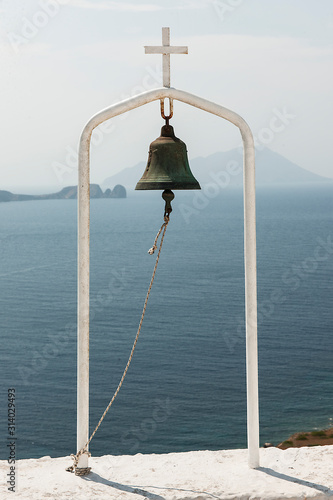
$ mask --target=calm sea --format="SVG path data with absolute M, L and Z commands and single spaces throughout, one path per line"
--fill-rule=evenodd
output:
M 243 215 L 242 191 L 224 190 L 210 198 L 193 192 L 177 192 L 156 277 L 141 334 L 131 366 L 119 395 L 91 444 L 93 455 L 175 452 L 179 451 L 246 447 L 246 403 L 244 309 Z M 76 445 L 76 202 L 69 200 L 0 203 L 1 245 L 0 276 L 1 324 L 1 438 L 4 445 L 7 439 L 7 388 L 16 388 L 17 457 L 63 456 L 75 452 Z M 332 367 L 333 303 L 333 186 L 257 190 L 257 225 L 261 444 L 268 441 L 276 444 L 296 431 L 327 427 L 333 424 L 333 371 Z M 115 390 L 132 346 L 155 259 L 147 253 L 162 222 L 163 206 L 160 193 L 130 193 L 127 199 L 104 199 L 91 201 L 91 243 L 90 426 L 94 428 Z M 7 459 L 6 447 L 1 446 L 1 459 Z

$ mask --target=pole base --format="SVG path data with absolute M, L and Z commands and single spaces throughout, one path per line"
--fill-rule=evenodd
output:
M 84 476 L 88 475 L 91 471 L 91 467 L 83 468 L 78 468 L 78 466 L 75 470 L 75 475 L 78 476 Z

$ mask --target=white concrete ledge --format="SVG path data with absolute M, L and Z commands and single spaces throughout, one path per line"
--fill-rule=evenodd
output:
M 81 499 L 167 500 L 194 499 L 200 500 L 217 498 L 231 500 L 322 499 L 333 498 L 333 446 L 291 448 L 285 451 L 276 448 L 260 449 L 261 466 L 258 470 L 248 468 L 247 459 L 247 450 L 203 451 L 155 455 L 115 456 L 91 457 L 93 472 L 84 479 L 64 471 L 72 462 L 69 457 L 57 458 L 44 457 L 40 459 L 21 460 L 16 463 L 17 487 L 16 495 L 8 491 L 3 479 L 9 471 L 8 462 L 3 460 L 0 464 L 2 481 L 0 488 L 0 499 L 63 499 L 68 498 L 72 500 Z

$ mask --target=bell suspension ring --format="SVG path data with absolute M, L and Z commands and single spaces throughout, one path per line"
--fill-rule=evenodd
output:
M 161 114 L 162 117 L 166 122 L 167 127 L 169 124 L 169 120 L 172 118 L 173 114 L 173 99 L 171 98 L 169 98 L 169 115 L 165 115 L 164 99 L 160 99 Z

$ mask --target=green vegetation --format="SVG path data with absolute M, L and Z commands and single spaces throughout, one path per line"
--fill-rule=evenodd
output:
M 312 431 L 311 434 L 312 436 L 319 437 L 326 437 L 326 435 L 325 431 L 321 430 L 319 431 Z
M 302 433 L 298 435 L 296 439 L 299 440 L 307 440 L 308 438 L 306 434 Z
M 282 443 L 284 447 L 285 446 L 293 446 L 293 442 L 289 440 L 287 440 Z

